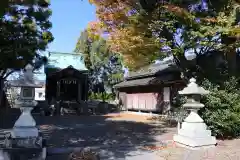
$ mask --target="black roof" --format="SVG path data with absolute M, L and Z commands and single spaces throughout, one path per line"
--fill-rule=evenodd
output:
M 145 67 L 135 72 L 131 72 L 128 77 L 126 77 L 125 81 L 119 83 L 114 86 L 114 88 L 132 87 L 135 86 L 143 86 L 156 84 L 173 83 L 176 81 L 180 80 L 181 81 L 180 75 L 180 71 L 178 67 L 175 64 L 171 63 L 161 63 L 157 64 L 153 64 Z
M 126 80 L 134 79 L 144 77 L 154 76 L 156 75 L 165 73 L 173 71 L 179 71 L 179 70 L 175 64 L 173 63 L 159 63 L 157 64 L 152 64 L 148 66 L 142 68 L 137 71 L 133 72 L 130 72 L 128 76 L 127 78 L 126 76 Z

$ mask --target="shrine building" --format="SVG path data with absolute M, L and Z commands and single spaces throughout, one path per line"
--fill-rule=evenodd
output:
M 171 61 L 163 62 L 157 64 L 153 64 L 142 68 L 135 72 L 130 72 L 123 82 L 119 83 L 114 86 L 119 93 L 119 98 L 123 107 L 125 110 L 134 111 L 151 112 L 160 114 L 164 114 L 168 113 L 171 109 L 172 99 L 176 95 L 178 90 L 185 86 L 185 82 L 182 80 L 180 71 L 178 67 Z
M 48 61 L 46 65 L 44 71 L 46 75 L 45 96 L 46 101 L 49 103 L 53 100 L 70 101 L 74 101 L 78 102 L 82 101 L 86 101 L 88 97 L 88 71 L 86 67 L 85 66 L 83 57 L 79 54 L 65 53 L 54 52 L 50 52 L 48 57 Z

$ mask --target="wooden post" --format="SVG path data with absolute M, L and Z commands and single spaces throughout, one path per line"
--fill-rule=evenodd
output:
M 60 85 L 60 81 L 57 81 L 57 88 L 56 101 L 56 105 L 55 103 L 56 109 L 56 114 L 59 115 L 60 113 L 60 106 L 61 108 L 60 103 L 60 97 L 61 99 L 60 94 L 61 96 L 60 91 L 61 93 Z
M 86 74 L 85 77 L 85 84 L 84 85 L 85 89 L 85 93 L 84 100 L 87 101 L 88 99 L 88 74 Z
M 80 102 L 82 99 L 83 95 L 81 94 L 83 94 L 83 90 L 81 81 L 78 79 L 77 82 L 78 88 L 77 95 L 78 93 L 77 97 L 77 101 Z

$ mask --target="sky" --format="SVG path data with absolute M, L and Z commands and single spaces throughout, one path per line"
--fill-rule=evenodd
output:
M 50 44 L 49 45 L 47 50 L 45 54 L 49 51 L 54 52 L 71 53 L 75 50 L 75 46 L 80 35 L 80 32 L 84 30 L 89 22 L 92 21 L 96 20 L 95 12 L 95 8 L 93 5 L 89 4 L 88 0 L 51 0 L 51 4 L 50 8 L 52 9 L 52 15 L 50 19 L 52 23 L 52 27 L 51 32 L 52 33 L 54 37 L 54 41 Z M 45 79 L 44 70 L 44 68 L 40 69 L 41 74 L 37 75 L 38 79 L 43 80 Z
M 88 23 L 88 22 L 92 21 L 96 19 L 95 14 L 95 8 L 93 5 L 89 4 L 88 0 L 51 0 L 51 4 L 50 8 L 52 9 L 52 15 L 51 17 L 52 27 L 51 31 L 55 39 L 54 40 L 49 46 L 48 51 L 64 52 L 69 53 L 73 52 L 81 31 L 85 29 Z

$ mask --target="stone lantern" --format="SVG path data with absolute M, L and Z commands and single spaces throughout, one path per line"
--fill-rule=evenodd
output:
M 39 88 L 42 86 L 35 83 L 33 75 L 33 67 L 30 65 L 26 65 L 24 75 L 15 83 L 10 86 L 20 88 L 20 98 L 15 101 L 15 107 L 19 107 L 21 111 L 21 114 L 10 131 L 10 137 L 6 138 L 5 141 L 4 147 L 0 148 L 0 160 L 5 159 L 7 160 L 10 156 L 13 157 L 35 157 L 37 156 L 39 160 L 44 160 L 46 157 L 46 149 L 43 145 L 43 141 L 41 136 L 39 135 L 39 131 L 37 127 L 36 128 L 36 123 L 34 119 L 30 113 L 37 104 L 35 100 L 35 88 Z M 26 159 L 28 158 L 23 158 Z
M 32 109 L 37 105 L 37 102 L 33 99 L 35 99 L 35 88 L 41 88 L 41 85 L 35 83 L 34 81 L 33 72 L 33 68 L 32 66 L 28 64 L 25 68 L 25 70 L 23 78 L 19 80 L 17 84 L 13 85 L 15 87 L 20 87 L 21 91 L 20 92 L 20 99 L 15 101 L 15 104 L 19 107 L 22 112 L 20 116 L 16 122 L 15 122 L 11 136 L 14 138 L 17 138 L 38 137 L 39 135 L 38 129 L 37 129 L 35 120 L 34 119 L 31 114 Z
M 208 147 L 215 146 L 216 144 L 216 138 L 213 136 L 211 136 L 211 131 L 207 129 L 207 127 L 203 120 L 198 114 L 198 110 L 204 106 L 200 101 L 200 96 L 208 93 L 210 92 L 204 89 L 205 88 L 200 87 L 196 84 L 196 80 L 193 78 L 191 78 L 189 83 L 186 88 L 185 88 L 181 91 L 179 91 L 179 94 L 188 96 L 187 97 L 187 101 L 183 106 L 185 109 L 190 110 L 190 113 L 184 121 L 179 129 L 177 134 L 173 136 L 173 140 L 179 144 L 193 149 L 196 148 Z

